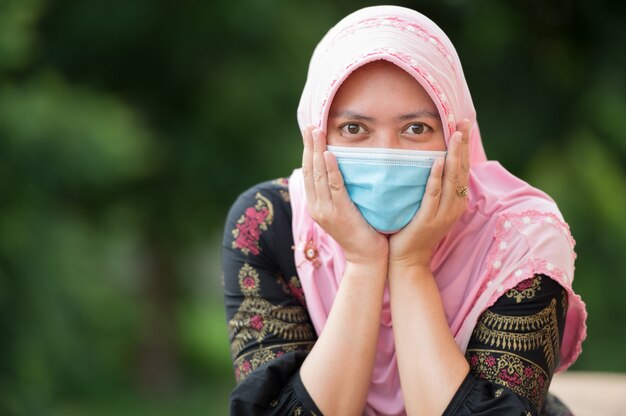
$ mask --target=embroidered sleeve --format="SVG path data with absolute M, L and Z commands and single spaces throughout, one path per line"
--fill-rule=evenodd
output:
M 546 275 L 536 275 L 532 278 L 523 281 L 507 292 L 490 308 L 482 314 L 477 323 L 466 351 L 466 357 L 470 365 L 470 374 L 455 396 L 458 412 L 445 414 L 473 414 L 485 409 L 499 409 L 508 412 L 491 414 L 512 414 L 533 415 L 544 414 L 544 402 L 555 403 L 558 399 L 551 397 L 547 401 L 548 389 L 554 370 L 558 364 L 560 347 L 567 308 L 567 295 L 560 285 Z
M 226 223 L 223 244 L 222 267 L 224 283 L 224 298 L 235 377 L 237 385 L 231 396 L 231 414 L 257 414 L 261 415 L 296 414 L 305 415 L 319 413 L 299 379 L 299 368 L 317 339 L 306 308 L 303 292 L 298 279 L 292 250 L 293 240 L 291 232 L 291 208 L 289 202 L 288 184 L 285 178 L 257 185 L 241 195 L 230 210 Z

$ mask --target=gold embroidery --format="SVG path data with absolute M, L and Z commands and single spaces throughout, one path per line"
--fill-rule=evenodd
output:
M 309 352 L 316 341 L 302 341 L 300 342 L 293 342 L 278 344 L 274 344 L 270 346 L 261 346 L 258 348 L 247 352 L 238 357 L 235 361 L 235 364 L 241 363 L 242 361 L 247 360 L 253 362 L 258 362 L 261 364 L 265 363 L 260 361 L 261 357 L 267 357 L 268 355 L 262 351 L 268 350 L 272 351 L 276 349 L 275 354 L 272 359 L 283 354 L 288 352 L 301 351 Z
M 246 346 L 247 342 L 254 340 L 261 342 L 270 334 L 288 340 L 310 340 L 314 338 L 314 331 L 309 322 L 309 316 L 305 308 L 301 306 L 276 306 L 260 296 L 260 281 L 258 272 L 246 262 L 239 271 L 239 281 L 241 290 L 244 295 L 244 299 L 240 305 L 238 310 L 228 323 L 229 334 L 231 341 L 231 350 L 233 358 Z
M 530 299 L 534 297 L 537 291 L 541 290 L 541 275 L 537 275 L 530 279 L 525 280 L 521 282 L 515 287 L 511 289 L 506 292 L 506 296 L 510 298 L 514 297 L 519 304 L 523 299 Z
M 301 283 L 298 277 L 293 275 L 290 279 L 289 284 L 290 292 L 295 296 L 299 303 L 306 307 L 306 301 L 304 293 L 304 291 L 302 288 Z
M 303 410 L 301 406 L 299 407 L 297 407 L 294 411 L 293 416 L 302 416 L 303 412 Z
M 287 284 L 284 277 L 280 274 L 277 274 L 276 276 L 276 280 L 279 286 L 280 286 L 284 293 L 289 294 L 291 293 Z
M 281 274 L 276 274 L 276 283 L 280 286 L 284 293 L 293 295 L 297 301 L 304 306 L 306 305 L 304 294 L 299 278 L 296 276 L 292 276 L 287 283 L 286 280 Z
M 495 393 L 495 397 L 497 398 L 498 396 L 499 398 L 502 393 L 504 389 L 502 388 L 498 389 Z
M 253 268 L 246 262 L 239 271 L 238 275 L 240 288 L 242 292 L 245 296 L 249 296 L 258 295 L 260 288 L 260 281 L 259 276 L 257 271 Z
M 254 195 L 257 200 L 257 203 L 254 208 L 258 211 L 263 208 L 267 208 L 269 212 L 265 222 L 265 224 L 261 224 L 260 228 L 267 231 L 267 224 L 271 224 L 273 222 L 274 212 L 273 205 L 270 200 L 262 195 L 262 194 L 258 192 Z
M 247 256 L 251 251 L 255 256 L 260 253 L 259 239 L 262 231 L 266 231 L 273 221 L 274 213 L 273 205 L 270 200 L 262 195 L 259 191 L 254 195 L 257 201 L 254 207 L 247 208 L 245 212 L 237 222 L 236 227 L 231 231 L 234 238 L 232 245 L 232 249 L 239 249 Z
M 290 196 L 289 192 L 286 191 L 281 189 L 279 192 L 281 196 L 285 202 L 290 202 Z
M 234 361 L 235 375 L 236 381 L 239 382 L 244 379 L 253 371 L 264 364 L 277 358 L 286 353 L 296 351 L 304 351 L 308 353 L 312 348 L 315 342 L 312 341 L 308 342 L 300 342 L 285 344 L 273 345 L 269 347 L 263 347 L 247 353 L 239 357 Z
M 483 313 L 472 334 L 479 340 L 487 345 L 512 351 L 526 351 L 542 347 L 548 368 L 554 368 L 555 359 L 560 349 L 560 345 L 556 313 L 556 299 L 553 298 L 550 304 L 537 314 L 529 316 L 509 316 L 496 314 L 488 310 Z M 504 332 L 506 331 L 532 331 L 530 332 Z
M 518 355 L 494 350 L 473 349 L 467 351 L 466 355 L 470 364 L 472 372 L 477 378 L 488 380 L 509 388 L 519 395 L 525 397 L 533 403 L 537 409 L 541 409 L 542 403 L 549 386 L 549 377 L 543 369 L 532 361 Z M 498 391 L 495 396 L 498 397 Z

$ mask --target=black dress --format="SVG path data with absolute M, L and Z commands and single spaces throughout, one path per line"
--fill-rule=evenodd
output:
M 317 338 L 306 307 L 306 301 L 298 277 L 293 253 L 292 218 L 287 178 L 258 184 L 242 194 L 230 210 L 225 227 L 222 264 L 224 284 L 224 297 L 235 377 L 237 384 L 230 397 L 231 415 L 322 415 L 299 378 L 299 369 Z M 571 414 L 563 404 L 547 393 L 554 370 L 557 366 L 567 307 L 567 295 L 560 285 L 545 275 L 535 275 L 504 294 L 495 304 L 482 314 L 474 330 L 466 352 L 470 370 L 443 415 L 566 415 Z

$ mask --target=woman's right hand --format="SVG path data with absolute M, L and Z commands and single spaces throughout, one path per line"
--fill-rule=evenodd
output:
M 379 233 L 369 225 L 351 200 L 344 185 L 343 179 L 334 155 L 326 150 L 326 134 L 310 125 L 303 131 L 304 145 L 302 168 L 308 209 L 313 220 L 321 226 L 343 249 L 346 261 L 358 264 L 367 264 L 379 261 L 388 262 L 389 245 L 387 237 Z

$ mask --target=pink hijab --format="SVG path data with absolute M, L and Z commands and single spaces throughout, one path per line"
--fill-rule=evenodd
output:
M 301 129 L 310 124 L 325 128 L 331 102 L 340 85 L 358 67 L 376 60 L 387 60 L 408 72 L 422 85 L 436 105 L 443 122 L 446 144 L 460 119 L 467 118 L 475 122 L 470 143 L 470 169 L 468 209 L 436 248 L 431 265 L 442 298 L 449 327 L 461 350 L 465 351 L 478 317 L 508 290 L 536 274 L 546 274 L 560 283 L 567 292 L 569 303 L 558 371 L 563 371 L 574 362 L 581 350 L 581 343 L 586 335 L 586 312 L 584 302 L 571 290 L 574 271 L 574 241 L 555 203 L 550 197 L 509 173 L 497 162 L 487 160 L 476 121 L 476 114 L 456 51 L 444 32 L 429 19 L 416 11 L 396 6 L 379 6 L 361 9 L 345 18 L 329 31 L 316 48 L 311 60 L 307 79 L 298 110 L 298 121 Z M 297 169 L 292 174 L 289 185 L 293 215 L 292 227 L 295 244 L 295 260 L 311 318 L 318 335 L 322 332 L 343 275 L 345 260 L 341 247 L 311 218 L 307 210 L 301 170 Z M 405 415 L 395 353 L 388 290 L 385 290 L 376 359 L 365 411 L 369 415 Z

